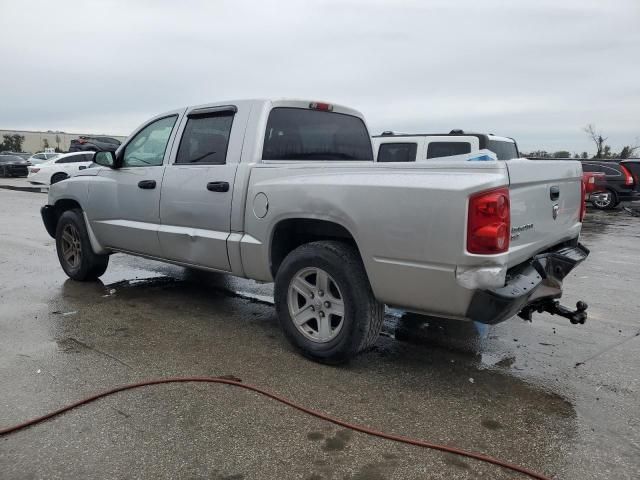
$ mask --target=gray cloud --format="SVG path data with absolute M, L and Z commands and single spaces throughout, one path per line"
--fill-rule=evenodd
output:
M 0 56 L 4 70 L 0 78 L 0 128 L 51 129 L 126 134 L 149 116 L 175 107 L 218 100 L 266 96 L 323 99 L 356 107 L 366 115 L 372 132 L 390 129 L 409 132 L 446 131 L 456 127 L 517 137 L 523 150 L 567 148 L 574 151 L 593 150 L 580 128 L 591 121 L 607 133 L 614 150 L 640 136 L 640 63 L 636 60 L 640 47 L 640 3 L 636 0 L 602 2 L 581 0 L 481 1 L 253 1 L 94 1 L 28 1 L 3 3 L 0 21 Z

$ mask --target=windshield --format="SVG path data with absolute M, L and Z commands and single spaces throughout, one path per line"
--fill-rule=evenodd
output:
M 267 125 L 263 150 L 263 160 L 359 160 L 373 161 L 372 144 L 366 128 L 362 120 L 354 116 L 332 112 L 294 108 L 274 108 L 270 113 Z

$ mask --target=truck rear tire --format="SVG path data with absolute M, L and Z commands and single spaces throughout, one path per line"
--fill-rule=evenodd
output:
M 67 275 L 74 280 L 81 281 L 88 281 L 97 279 L 107 270 L 109 255 L 98 255 L 93 252 L 82 213 L 80 209 L 72 209 L 64 212 L 58 221 L 56 229 L 56 248 L 60 264 Z
M 340 241 L 319 241 L 303 245 L 295 249 L 285 258 L 277 272 L 275 283 L 275 303 L 280 323 L 288 340 L 307 357 L 323 363 L 336 364 L 345 362 L 373 344 L 381 330 L 384 317 L 384 305 L 375 299 L 360 256 L 354 247 Z

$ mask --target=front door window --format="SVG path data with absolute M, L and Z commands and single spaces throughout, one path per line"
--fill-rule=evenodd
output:
M 123 160 L 122 167 L 133 167 L 156 166 L 162 165 L 169 138 L 178 116 L 171 116 L 157 120 L 144 128 L 126 145 Z

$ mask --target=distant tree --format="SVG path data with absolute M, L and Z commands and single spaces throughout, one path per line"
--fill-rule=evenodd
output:
M 573 158 L 576 159 L 580 159 L 580 155 L 577 153 L 575 153 Z
M 42 143 L 43 145 L 43 149 L 45 149 L 49 148 L 49 143 L 47 138 L 44 138 Z
M 583 159 L 588 159 L 589 157 L 589 156 L 588 152 L 582 152 L 581 157 Z
M 546 151 L 541 150 L 537 150 L 531 152 L 527 154 L 525 154 L 525 157 L 548 158 L 551 158 L 551 155 Z
M 607 137 L 603 137 L 602 132 L 597 131 L 596 127 L 592 124 L 588 124 L 583 130 L 596 145 L 596 154 L 593 158 L 604 158 L 603 156 L 605 144 Z
M 638 138 L 637 137 L 635 141 L 636 145 L 628 145 L 623 147 L 619 155 L 619 158 L 627 159 L 628 158 L 632 158 L 640 148 L 640 143 Z
M 590 139 L 595 143 L 597 151 L 593 158 L 632 158 L 640 148 L 640 140 L 637 136 L 633 145 L 625 145 L 619 153 L 613 152 L 610 146 L 605 144 L 607 137 L 604 137 L 602 133 L 597 131 L 595 126 L 593 124 L 589 124 L 583 129 Z M 583 152 L 583 158 L 585 158 L 586 152 Z
M 0 149 L 9 151 L 20 152 L 22 149 L 22 145 L 24 141 L 25 137 L 18 134 L 8 135 L 10 134 L 3 134 L 3 142 L 0 146 Z
M 55 139 L 56 145 L 57 143 L 56 151 L 59 151 L 60 149 L 61 137 L 57 134 L 56 133 Z
M 551 155 L 555 158 L 571 158 L 571 153 L 568 151 L 556 151 L 558 152 L 555 152 Z

